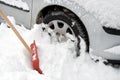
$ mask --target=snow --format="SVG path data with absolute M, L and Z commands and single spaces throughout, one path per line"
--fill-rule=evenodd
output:
M 47 25 L 43 24 L 35 24 L 33 28 L 34 29 L 29 30 L 25 29 L 22 25 L 17 25 L 13 17 L 9 17 L 9 18 L 13 23 L 16 28 L 20 33 L 23 37 L 29 46 L 35 39 L 37 45 L 39 56 L 40 62 L 40 66 L 44 74 L 39 74 L 37 71 L 33 70 L 31 63 L 31 56 L 27 51 L 22 44 L 17 38 L 10 28 L 5 24 L 7 23 L 1 23 L 0 28 L 0 40 L 1 44 L 0 51 L 0 80 L 119 80 L 120 78 L 120 69 L 112 68 L 114 67 L 104 65 L 103 62 L 104 60 L 101 58 L 100 62 L 95 63 L 91 58 L 89 54 L 84 52 L 84 48 L 81 51 L 81 56 L 76 58 L 75 55 L 76 55 L 74 42 L 70 40 L 75 38 L 71 37 L 65 42 L 61 42 L 53 41 L 55 38 L 55 36 L 53 40 L 48 34 L 47 31 L 42 31 L 42 27 L 47 28 Z M 80 44 L 81 45 L 84 47 L 84 41 L 82 40 Z
M 119 22 L 120 18 L 120 13 L 119 15 L 120 9 L 120 1 L 118 0 L 113 1 L 115 0 L 90 0 L 84 4 L 86 10 L 93 14 L 94 14 L 94 16 L 98 19 L 99 19 L 101 24 L 107 27 L 110 27 L 120 29 L 120 26 L 119 28 L 120 24 Z
M 28 4 L 25 2 L 21 0 L 0 0 L 1 1 L 7 4 L 18 7 L 18 8 L 22 8 L 24 10 L 29 10 Z
M 119 15 L 120 9 L 120 0 L 43 0 L 48 3 L 53 3 L 62 4 L 63 1 L 63 3 L 65 2 L 67 4 L 73 5 L 75 4 L 83 7 L 87 12 L 92 14 L 95 18 L 97 18 L 100 23 L 106 27 L 117 28 L 115 29 L 120 29 L 120 21 L 119 23 L 120 19 L 120 13 Z M 74 9 L 78 7 L 74 6 Z

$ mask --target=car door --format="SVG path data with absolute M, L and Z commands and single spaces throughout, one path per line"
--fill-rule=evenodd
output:
M 2 1 L 4 0 L 0 0 L 0 9 L 1 7 L 8 16 L 13 16 L 15 19 L 18 25 L 19 24 L 23 24 L 26 28 L 30 29 L 31 19 L 32 5 L 32 0 L 22 0 L 20 3 L 20 0 L 11 0 L 11 2 L 7 0 Z M 28 9 L 24 9 L 27 7 L 28 7 Z M 1 21 L 2 21 L 1 17 L 0 20 Z

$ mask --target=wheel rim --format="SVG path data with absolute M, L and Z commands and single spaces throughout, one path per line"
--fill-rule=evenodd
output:
M 49 27 L 51 27 L 49 28 L 53 30 L 54 33 L 55 31 L 55 33 L 60 35 L 64 35 L 64 36 L 68 33 L 74 36 L 75 36 L 75 35 L 71 27 L 70 28 L 70 24 L 69 26 L 66 22 L 59 20 L 52 20 L 54 21 L 50 21 L 48 24 Z

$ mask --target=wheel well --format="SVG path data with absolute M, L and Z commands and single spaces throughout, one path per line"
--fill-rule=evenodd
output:
M 65 13 L 69 16 L 73 18 L 80 23 L 83 29 L 83 31 L 84 31 L 86 36 L 85 37 L 87 48 L 87 50 L 85 51 L 89 52 L 89 45 L 90 45 L 89 41 L 89 37 L 86 29 L 83 23 L 77 15 L 70 10 L 62 6 L 56 5 L 52 5 L 48 6 L 42 9 L 38 14 L 36 20 L 37 25 L 38 24 L 42 23 L 45 16 L 53 11 L 61 11 Z

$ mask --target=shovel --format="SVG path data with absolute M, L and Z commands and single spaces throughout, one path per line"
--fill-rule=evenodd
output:
M 6 22 L 16 35 L 20 41 L 21 41 L 24 46 L 28 51 L 30 54 L 31 52 L 32 58 L 32 64 L 33 68 L 41 74 L 42 74 L 42 71 L 39 67 L 39 60 L 37 50 L 36 44 L 34 39 L 34 41 L 30 46 L 30 48 L 25 41 L 19 33 L 11 22 L 7 17 L 6 15 L 0 7 L 0 15 Z

